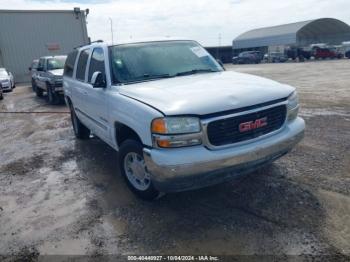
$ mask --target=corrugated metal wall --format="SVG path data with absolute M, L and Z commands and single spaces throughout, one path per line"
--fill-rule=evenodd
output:
M 30 80 L 28 69 L 33 59 L 37 59 L 41 56 L 50 55 L 66 54 L 72 50 L 76 46 L 88 43 L 88 39 L 84 12 L 75 13 L 72 11 L 34 11 L 36 10 L 26 11 L 0 10 L 0 67 L 5 67 L 14 74 L 16 82 L 25 82 Z M 48 51 L 48 44 L 59 44 L 60 50 L 52 51 Z

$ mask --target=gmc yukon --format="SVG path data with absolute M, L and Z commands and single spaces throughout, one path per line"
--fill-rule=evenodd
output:
M 118 151 L 120 170 L 131 190 L 143 199 L 153 199 L 159 196 L 159 192 L 171 192 L 182 191 L 216 184 L 247 173 L 275 160 L 290 151 L 303 138 L 305 123 L 298 115 L 299 104 L 295 88 L 259 77 L 225 70 L 206 50 L 195 41 L 166 39 L 122 44 L 110 46 L 100 41 L 76 49 L 70 53 L 65 64 L 63 81 L 65 100 L 70 109 L 73 128 L 77 139 L 88 139 L 92 133 Z

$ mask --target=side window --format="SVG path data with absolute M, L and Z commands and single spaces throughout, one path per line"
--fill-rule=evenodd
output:
M 85 75 L 87 63 L 89 57 L 90 51 L 90 49 L 85 49 L 87 50 L 83 50 L 80 54 L 77 66 L 76 75 L 76 79 L 84 81 L 85 79 Z
M 104 61 L 105 61 L 104 57 L 104 53 L 102 48 L 95 48 L 93 51 L 90 62 L 89 72 L 88 77 L 88 82 L 90 82 L 92 77 L 93 73 L 97 71 L 102 72 L 100 73 L 105 74 L 105 66 Z
M 73 75 L 74 66 L 75 62 L 78 52 L 77 50 L 72 51 L 74 52 L 69 53 L 65 63 L 64 70 L 64 75 L 70 77 L 74 76 Z

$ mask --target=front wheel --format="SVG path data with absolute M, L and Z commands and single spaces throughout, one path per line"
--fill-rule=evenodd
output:
M 35 92 L 37 96 L 38 97 L 42 97 L 43 95 L 43 90 L 37 86 L 35 86 Z
M 141 143 L 135 140 L 127 140 L 122 143 L 120 148 L 118 156 L 119 160 L 120 169 L 130 189 L 139 197 L 146 200 L 153 200 L 159 196 L 159 191 L 155 189 L 152 183 L 150 174 L 145 163 L 143 156 L 143 147 Z
M 32 78 L 32 88 L 33 92 L 36 92 L 36 89 L 35 82 Z
M 54 92 L 52 87 L 50 86 L 52 85 L 47 85 L 47 97 L 49 104 L 54 105 L 58 103 L 59 102 L 59 98 L 55 92 Z

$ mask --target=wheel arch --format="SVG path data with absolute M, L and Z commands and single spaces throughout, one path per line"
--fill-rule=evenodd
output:
M 71 96 L 65 95 L 64 98 L 65 101 L 67 106 L 70 107 L 72 106 L 72 101 L 70 97 Z
M 114 133 L 115 138 L 118 149 L 125 140 L 130 139 L 134 139 L 142 144 L 144 144 L 142 140 L 140 135 L 134 129 L 127 125 L 123 123 L 119 122 L 115 122 L 114 125 L 115 128 Z

